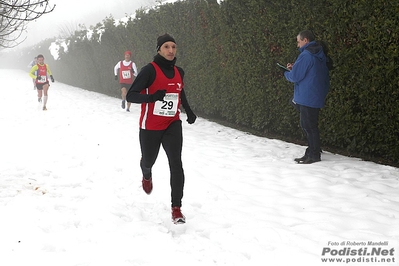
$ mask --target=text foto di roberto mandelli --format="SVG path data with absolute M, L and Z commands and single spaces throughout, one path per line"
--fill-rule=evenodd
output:
M 328 246 L 387 246 L 389 245 L 389 241 L 350 241 L 343 241 L 339 242 L 335 241 L 334 242 L 330 241 L 328 241 Z

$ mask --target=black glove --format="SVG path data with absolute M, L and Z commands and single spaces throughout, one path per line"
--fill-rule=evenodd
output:
M 54 82 L 54 79 L 52 75 L 50 75 L 51 82 L 55 83 Z
M 40 74 L 39 76 L 38 74 L 36 80 L 40 80 L 41 78 Z
M 149 98 L 149 102 L 162 101 L 166 93 L 166 90 L 157 90 L 155 93 L 150 95 Z
M 115 80 L 118 80 L 118 76 L 116 74 L 115 76 Z
M 186 110 L 187 118 L 187 120 L 186 120 L 189 124 L 193 124 L 196 120 L 197 116 L 194 114 L 192 110 Z

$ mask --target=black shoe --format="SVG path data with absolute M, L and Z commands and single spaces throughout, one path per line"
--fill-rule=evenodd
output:
M 313 159 L 309 157 L 305 159 L 306 160 L 300 161 L 297 163 L 299 164 L 310 164 L 321 161 L 321 159 Z
M 308 157 L 309 156 L 305 155 L 299 158 L 295 158 L 294 161 L 298 163 L 306 160 Z
M 125 100 L 122 100 L 122 104 L 121 105 L 122 109 L 125 109 Z

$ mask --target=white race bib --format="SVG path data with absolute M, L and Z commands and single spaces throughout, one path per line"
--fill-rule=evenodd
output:
M 122 70 L 122 75 L 123 79 L 130 79 L 131 77 L 131 71 L 129 70 L 124 70 L 123 72 Z
M 38 81 L 40 83 L 45 83 L 47 81 L 47 77 L 45 76 L 40 76 L 40 80 L 39 78 Z
M 178 100 L 179 94 L 177 93 L 166 93 L 165 97 L 164 97 L 163 101 L 157 101 L 155 102 L 153 114 L 155 115 L 168 117 L 172 117 L 176 115 L 178 108 Z

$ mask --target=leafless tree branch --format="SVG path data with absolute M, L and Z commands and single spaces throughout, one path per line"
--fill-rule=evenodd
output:
M 0 48 L 8 48 L 15 47 L 21 43 L 26 39 L 20 40 L 22 34 L 26 29 L 28 23 L 35 20 L 39 18 L 43 15 L 49 13 L 53 11 L 56 5 L 50 6 L 50 0 L 0 0 Z

